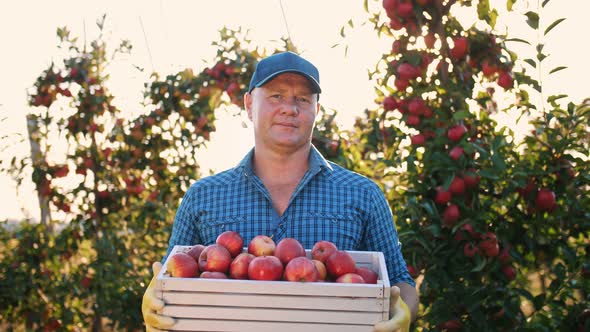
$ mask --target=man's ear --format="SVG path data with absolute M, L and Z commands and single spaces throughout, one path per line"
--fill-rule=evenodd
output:
M 252 121 L 252 97 L 251 93 L 247 92 L 246 92 L 243 99 L 244 101 L 244 107 L 247 113 L 249 119 Z

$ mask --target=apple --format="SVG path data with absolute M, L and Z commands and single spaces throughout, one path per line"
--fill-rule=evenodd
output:
M 256 256 L 250 263 L 248 267 L 248 278 L 251 280 L 264 280 L 277 281 L 281 279 L 283 274 L 283 266 L 280 260 L 275 256 Z
M 318 281 L 319 273 L 314 262 L 310 259 L 304 256 L 298 256 L 289 261 L 286 265 L 284 269 L 283 279 L 287 281 L 312 282 Z
M 388 17 L 391 18 L 395 16 L 396 10 L 398 4 L 398 0 L 383 0 L 382 4 L 384 8 L 386 11 Z
M 399 77 L 398 78 L 407 82 L 407 81 L 418 77 L 420 73 L 419 72 L 417 68 L 412 65 L 408 63 L 403 63 L 398 66 L 397 71 Z
M 513 79 L 510 73 L 502 71 L 499 76 L 497 81 L 498 85 L 507 90 L 513 87 Z
M 201 273 L 200 278 L 207 279 L 228 279 L 227 275 L 225 273 L 213 271 L 205 271 Z
M 389 96 L 384 98 L 383 103 L 384 110 L 389 111 L 395 110 L 398 106 L 396 99 L 392 96 Z
M 414 15 L 413 10 L 413 4 L 410 2 L 406 2 L 402 3 L 399 3 L 397 9 L 397 14 L 402 18 L 408 18 Z
M 416 126 L 420 124 L 420 117 L 413 115 L 408 115 L 407 119 L 406 120 L 407 125 L 412 126 Z
M 480 180 L 480 176 L 478 175 L 474 169 L 468 169 L 466 173 L 463 174 L 463 179 L 467 188 L 472 188 L 476 187 Z
M 412 278 L 417 278 L 419 275 L 419 271 L 413 265 L 407 264 L 407 268 L 408 272 Z
M 328 272 L 333 278 L 337 278 L 347 273 L 354 273 L 356 270 L 356 264 L 352 256 L 347 252 L 342 250 L 338 250 L 330 255 L 326 260 L 325 263 Z
M 312 261 L 315 265 L 316 269 L 318 272 L 318 281 L 325 281 L 327 278 L 327 270 L 325 264 L 321 261 L 316 259 L 312 259 Z
M 467 54 L 468 42 L 467 38 L 463 37 L 458 37 L 454 39 L 453 38 L 454 45 L 450 52 L 451 57 L 455 59 L 459 59 L 464 57 Z
M 377 272 L 369 268 L 365 267 L 357 267 L 355 273 L 361 276 L 367 284 L 377 284 L 378 276 Z
M 423 99 L 419 98 L 413 98 L 408 104 L 408 111 L 410 114 L 419 115 L 423 115 L 426 105 Z
M 495 234 L 491 232 L 487 232 L 482 235 L 482 240 L 479 245 L 480 250 L 487 256 L 490 257 L 495 257 L 499 255 L 499 244 Z
M 450 150 L 449 155 L 453 160 L 457 160 L 464 154 L 464 150 L 463 148 L 459 146 L 455 146 Z
M 502 272 L 506 278 L 506 279 L 510 281 L 515 279 L 516 275 L 516 270 L 510 265 L 506 265 L 501 268 L 501 270 Z
M 511 256 L 509 250 L 509 246 L 505 246 L 501 252 L 498 257 L 498 261 L 503 264 L 507 264 L 511 259 Z
M 230 265 L 229 270 L 229 274 L 231 278 L 236 279 L 248 279 L 248 267 L 251 262 L 256 256 L 249 253 L 241 253 L 233 259 Z
M 190 256 L 197 262 L 201 253 L 205 248 L 205 246 L 201 244 L 197 244 L 189 249 L 186 253 Z
M 465 243 L 464 248 L 464 254 L 465 256 L 470 258 L 474 256 L 479 251 L 478 248 L 471 243 L 467 242 L 469 243 Z
M 216 240 L 216 244 L 220 245 L 226 248 L 230 252 L 231 257 L 235 257 L 242 252 L 243 247 L 244 243 L 242 236 L 238 232 L 232 231 L 226 231 L 218 235 Z
M 304 248 L 299 241 L 293 238 L 284 238 L 277 243 L 275 248 L 274 255 L 275 256 L 280 259 L 280 260 L 283 265 L 287 265 L 290 261 L 296 257 L 307 256 Z
M 467 129 L 463 124 L 459 124 L 448 129 L 447 136 L 451 141 L 456 142 L 460 140 L 467 131 Z
M 449 190 L 452 194 L 457 195 L 463 194 L 466 188 L 464 180 L 460 177 L 459 176 L 455 176 L 452 181 L 449 187 Z
M 394 82 L 394 86 L 400 91 L 404 91 L 408 88 L 409 84 L 409 81 L 404 79 L 398 78 L 396 78 Z
M 316 242 L 312 248 L 311 253 L 311 258 L 319 261 L 325 263 L 326 260 L 330 255 L 338 250 L 337 246 L 332 242 L 324 240 Z
M 422 134 L 417 134 L 410 137 L 411 143 L 413 145 L 420 146 L 418 145 L 423 145 L 425 142 L 425 136 Z
M 199 257 L 198 265 L 202 272 L 203 271 L 220 272 L 225 273 L 228 271 L 230 264 L 232 260 L 229 251 L 224 247 L 217 244 L 213 244 L 206 247 L 201 253 Z
M 458 206 L 454 204 L 449 204 L 451 205 L 447 206 L 443 213 L 443 226 L 449 227 L 450 228 L 456 224 L 460 216 L 460 212 Z
M 535 199 L 536 208 L 541 211 L 552 211 L 555 207 L 555 203 L 556 199 L 555 197 L 555 193 L 548 189 L 544 188 L 539 190 Z
M 268 256 L 273 255 L 276 247 L 274 240 L 266 235 L 257 235 L 249 242 L 248 247 L 248 252 L 256 256 Z
M 335 281 L 337 283 L 365 283 L 365 281 L 362 276 L 356 273 L 347 273 L 338 277 Z
M 441 186 L 437 186 L 437 191 L 435 197 L 435 203 L 439 204 L 440 205 L 444 205 L 448 203 L 451 199 L 452 197 L 452 193 L 451 195 L 450 191 L 445 191 Z
M 178 277 L 185 278 L 196 277 L 199 271 L 198 265 L 196 261 L 192 257 L 185 253 L 176 253 L 169 257 L 167 265 L 167 269 L 172 277 Z

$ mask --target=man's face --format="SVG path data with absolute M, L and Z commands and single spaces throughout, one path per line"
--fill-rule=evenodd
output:
M 294 73 L 285 73 L 279 75 L 259 88 L 255 88 L 251 93 L 245 96 L 245 107 L 254 126 L 256 144 L 260 147 L 274 149 L 278 151 L 294 151 L 310 144 L 316 116 L 319 112 L 318 95 L 313 92 L 311 85 L 305 77 Z

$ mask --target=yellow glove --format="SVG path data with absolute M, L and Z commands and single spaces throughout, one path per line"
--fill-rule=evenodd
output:
M 410 327 L 411 318 L 411 314 L 409 308 L 400 296 L 400 289 L 396 286 L 391 286 L 390 309 L 390 320 L 382 321 L 377 323 L 374 327 L 374 331 L 379 332 L 393 332 L 395 331 L 408 332 Z
M 166 305 L 163 301 L 157 298 L 155 288 L 156 278 L 162 267 L 161 262 L 156 262 L 152 265 L 153 277 L 144 294 L 142 302 L 142 312 L 147 332 L 157 332 L 162 331 L 159 329 L 166 329 L 172 327 L 175 323 L 173 318 L 166 316 L 159 315 L 155 312 L 161 309 Z

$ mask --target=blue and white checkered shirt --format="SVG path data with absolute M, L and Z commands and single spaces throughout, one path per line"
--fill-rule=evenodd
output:
M 255 236 L 261 234 L 271 236 L 277 242 L 286 237 L 298 239 L 307 250 L 320 240 L 332 241 L 340 250 L 380 251 L 384 254 L 391 283 L 405 282 L 415 286 L 415 282 L 408 273 L 401 249 L 390 208 L 380 188 L 371 180 L 324 159 L 312 145 L 309 161 L 309 168 L 296 188 L 284 213 L 280 216 L 273 207 L 270 195 L 260 179 L 253 172 L 252 163 L 254 149 L 235 167 L 212 176 L 206 177 L 194 183 L 186 193 L 177 211 L 167 253 L 176 245 L 213 244 L 220 233 L 229 230 L 238 231 L 246 244 Z

